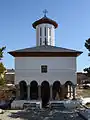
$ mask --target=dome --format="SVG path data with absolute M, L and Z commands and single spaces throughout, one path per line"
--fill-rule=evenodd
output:
M 36 29 L 36 26 L 40 24 L 45 23 L 52 24 L 56 29 L 58 26 L 58 25 L 55 21 L 48 18 L 49 17 L 44 16 L 44 17 L 36 21 L 31 25 Z

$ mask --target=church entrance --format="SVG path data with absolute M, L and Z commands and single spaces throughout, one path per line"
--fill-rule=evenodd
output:
M 33 100 L 35 99 L 36 101 L 38 98 L 38 83 L 36 81 L 32 81 L 30 84 L 30 99 Z
M 25 81 L 21 81 L 19 84 L 20 88 L 20 99 L 22 100 L 26 100 L 27 98 L 27 85 Z
M 43 81 L 41 85 L 41 94 L 42 102 L 42 106 L 45 107 L 49 101 L 50 97 L 50 87 L 48 82 L 47 81 Z

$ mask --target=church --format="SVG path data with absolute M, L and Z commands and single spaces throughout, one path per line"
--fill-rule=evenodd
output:
M 29 48 L 21 49 L 13 51 L 11 51 L 8 53 L 14 57 L 15 57 L 15 83 L 17 92 L 16 93 L 16 99 L 19 100 L 41 100 L 44 105 L 48 103 L 51 100 L 58 100 L 71 99 L 75 99 L 76 86 L 77 78 L 76 72 L 77 64 L 77 57 L 83 52 L 70 49 L 59 47 L 55 46 L 55 29 L 59 27 L 58 26 L 57 22 L 47 17 L 45 12 L 44 17 L 43 17 L 33 23 L 32 26 L 36 31 L 36 46 Z

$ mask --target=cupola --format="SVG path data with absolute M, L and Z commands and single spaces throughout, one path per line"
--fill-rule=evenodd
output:
M 46 16 L 47 10 L 42 11 L 44 12 L 44 17 L 36 21 L 32 24 L 33 28 L 37 29 L 36 30 L 36 45 L 39 46 L 44 45 L 48 45 L 55 46 L 55 30 L 58 26 L 58 25 L 54 20 L 50 19 Z

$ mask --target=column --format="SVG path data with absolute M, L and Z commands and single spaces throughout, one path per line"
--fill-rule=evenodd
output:
M 27 88 L 27 92 L 28 98 L 26 99 L 30 100 L 30 85 L 28 85 Z
M 54 99 L 52 97 L 52 84 L 50 87 L 50 100 Z
M 38 99 L 41 100 L 41 87 L 42 86 L 38 85 Z
M 75 85 L 73 85 L 73 99 L 75 99 Z
M 71 97 L 71 90 L 72 86 L 70 85 L 69 84 L 70 89 L 69 93 L 70 91 L 70 96 L 68 97 Z
M 69 85 L 67 85 L 67 90 L 68 88 L 67 92 L 67 96 L 69 99 L 70 95 L 70 94 L 69 90 L 70 92 Z
M 71 98 L 73 98 L 73 86 L 71 86 Z
M 16 99 L 18 100 L 20 96 L 20 91 L 19 84 L 15 85 L 16 87 Z

